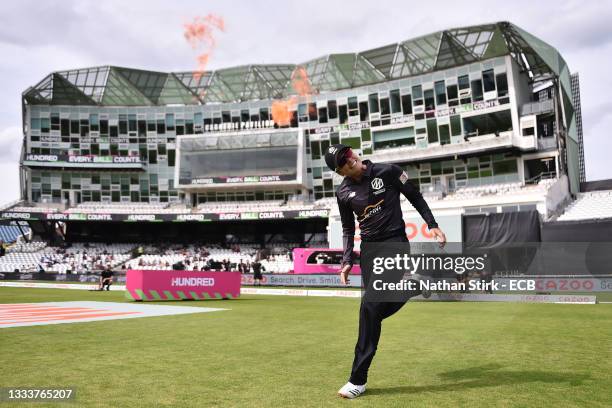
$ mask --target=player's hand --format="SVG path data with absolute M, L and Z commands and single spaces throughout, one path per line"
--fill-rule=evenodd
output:
M 340 279 L 342 284 L 347 285 L 350 283 L 349 276 L 350 271 L 352 267 L 352 265 L 348 264 L 343 266 L 340 272 Z
M 439 228 L 434 228 L 429 231 L 434 235 L 434 238 L 438 241 L 440 248 L 444 247 L 446 243 L 446 237 L 442 230 Z

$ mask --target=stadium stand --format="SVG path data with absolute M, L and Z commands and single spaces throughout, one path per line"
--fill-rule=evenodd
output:
M 5 243 L 12 243 L 16 241 L 20 237 L 25 234 L 31 233 L 29 227 L 22 227 L 12 226 L 8 226 L 0 225 L 0 239 Z
M 591 219 L 595 219 L 612 218 L 612 190 L 606 191 L 595 191 L 583 193 L 580 193 L 575 201 L 568 206 L 563 214 L 558 217 L 557 221 L 571 221 Z

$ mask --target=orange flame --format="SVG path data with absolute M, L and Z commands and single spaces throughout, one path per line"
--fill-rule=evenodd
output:
M 286 99 L 273 101 L 271 108 L 272 119 L 278 127 L 282 127 L 290 125 L 292 113 L 296 108 L 298 100 L 297 96 L 292 96 Z M 309 101 L 309 96 L 314 94 L 315 92 L 311 84 L 306 71 L 304 67 L 298 67 L 292 72 L 291 79 L 291 85 L 296 94 L 302 97 L 306 97 Z
M 302 67 L 297 67 L 293 72 L 291 76 L 291 82 L 293 88 L 299 96 L 308 96 L 313 94 L 313 90 L 310 83 L 306 70 Z
M 221 31 L 225 31 L 225 24 L 223 18 L 209 13 L 206 17 L 195 17 L 192 23 L 188 23 L 184 24 L 185 30 L 184 35 L 186 39 L 191 45 L 194 50 L 202 44 L 208 45 L 210 47 L 214 47 L 216 43 L 213 33 L 214 29 L 217 29 Z
M 185 39 L 189 42 L 193 49 L 203 48 L 204 52 L 197 56 L 197 68 L 193 74 L 193 78 L 198 83 L 205 72 L 211 55 L 216 43 L 214 30 L 225 31 L 225 23 L 223 18 L 212 14 L 209 14 L 203 17 L 195 17 L 191 23 L 184 24 L 185 29 L 184 34 Z M 200 97 L 204 96 L 204 91 L 201 91 Z
M 291 121 L 292 115 L 291 111 L 295 110 L 295 108 L 297 101 L 297 97 L 290 97 L 289 99 L 283 100 L 277 100 L 273 101 L 271 108 L 271 112 L 273 121 L 280 127 L 289 126 Z

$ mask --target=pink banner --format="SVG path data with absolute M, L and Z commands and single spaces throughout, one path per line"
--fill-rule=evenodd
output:
M 230 299 L 240 297 L 241 277 L 239 272 L 213 272 L 161 270 L 127 270 L 126 297 L 135 300 L 171 300 L 194 299 L 200 300 L 205 299 Z
M 340 270 L 340 266 L 343 252 L 341 249 L 317 248 L 293 248 L 294 274 L 338 274 Z M 351 274 L 361 274 L 360 266 L 357 260 L 351 270 Z

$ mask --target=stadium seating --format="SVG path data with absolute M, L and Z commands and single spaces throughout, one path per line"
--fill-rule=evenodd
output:
M 16 241 L 19 237 L 23 235 L 22 230 L 24 234 L 28 234 L 31 230 L 27 227 L 21 227 L 20 231 L 20 228 L 16 226 L 0 226 L 0 239 L 5 243 L 11 243 Z
M 558 221 L 568 221 L 592 219 L 612 218 L 612 190 L 606 191 L 596 191 L 579 194 L 576 200 L 568 206 L 563 214 L 557 218 Z
M 73 273 L 84 273 L 103 269 L 108 266 L 116 267 L 131 258 L 130 252 L 133 248 L 134 244 L 75 244 L 66 248 L 47 247 L 46 243 L 37 241 L 28 243 L 18 243 L 8 248 L 6 255 L 0 259 L 0 271 L 7 272 L 12 272 L 17 269 L 22 272 L 36 272 L 42 269 L 48 272 L 65 273 L 69 270 Z

